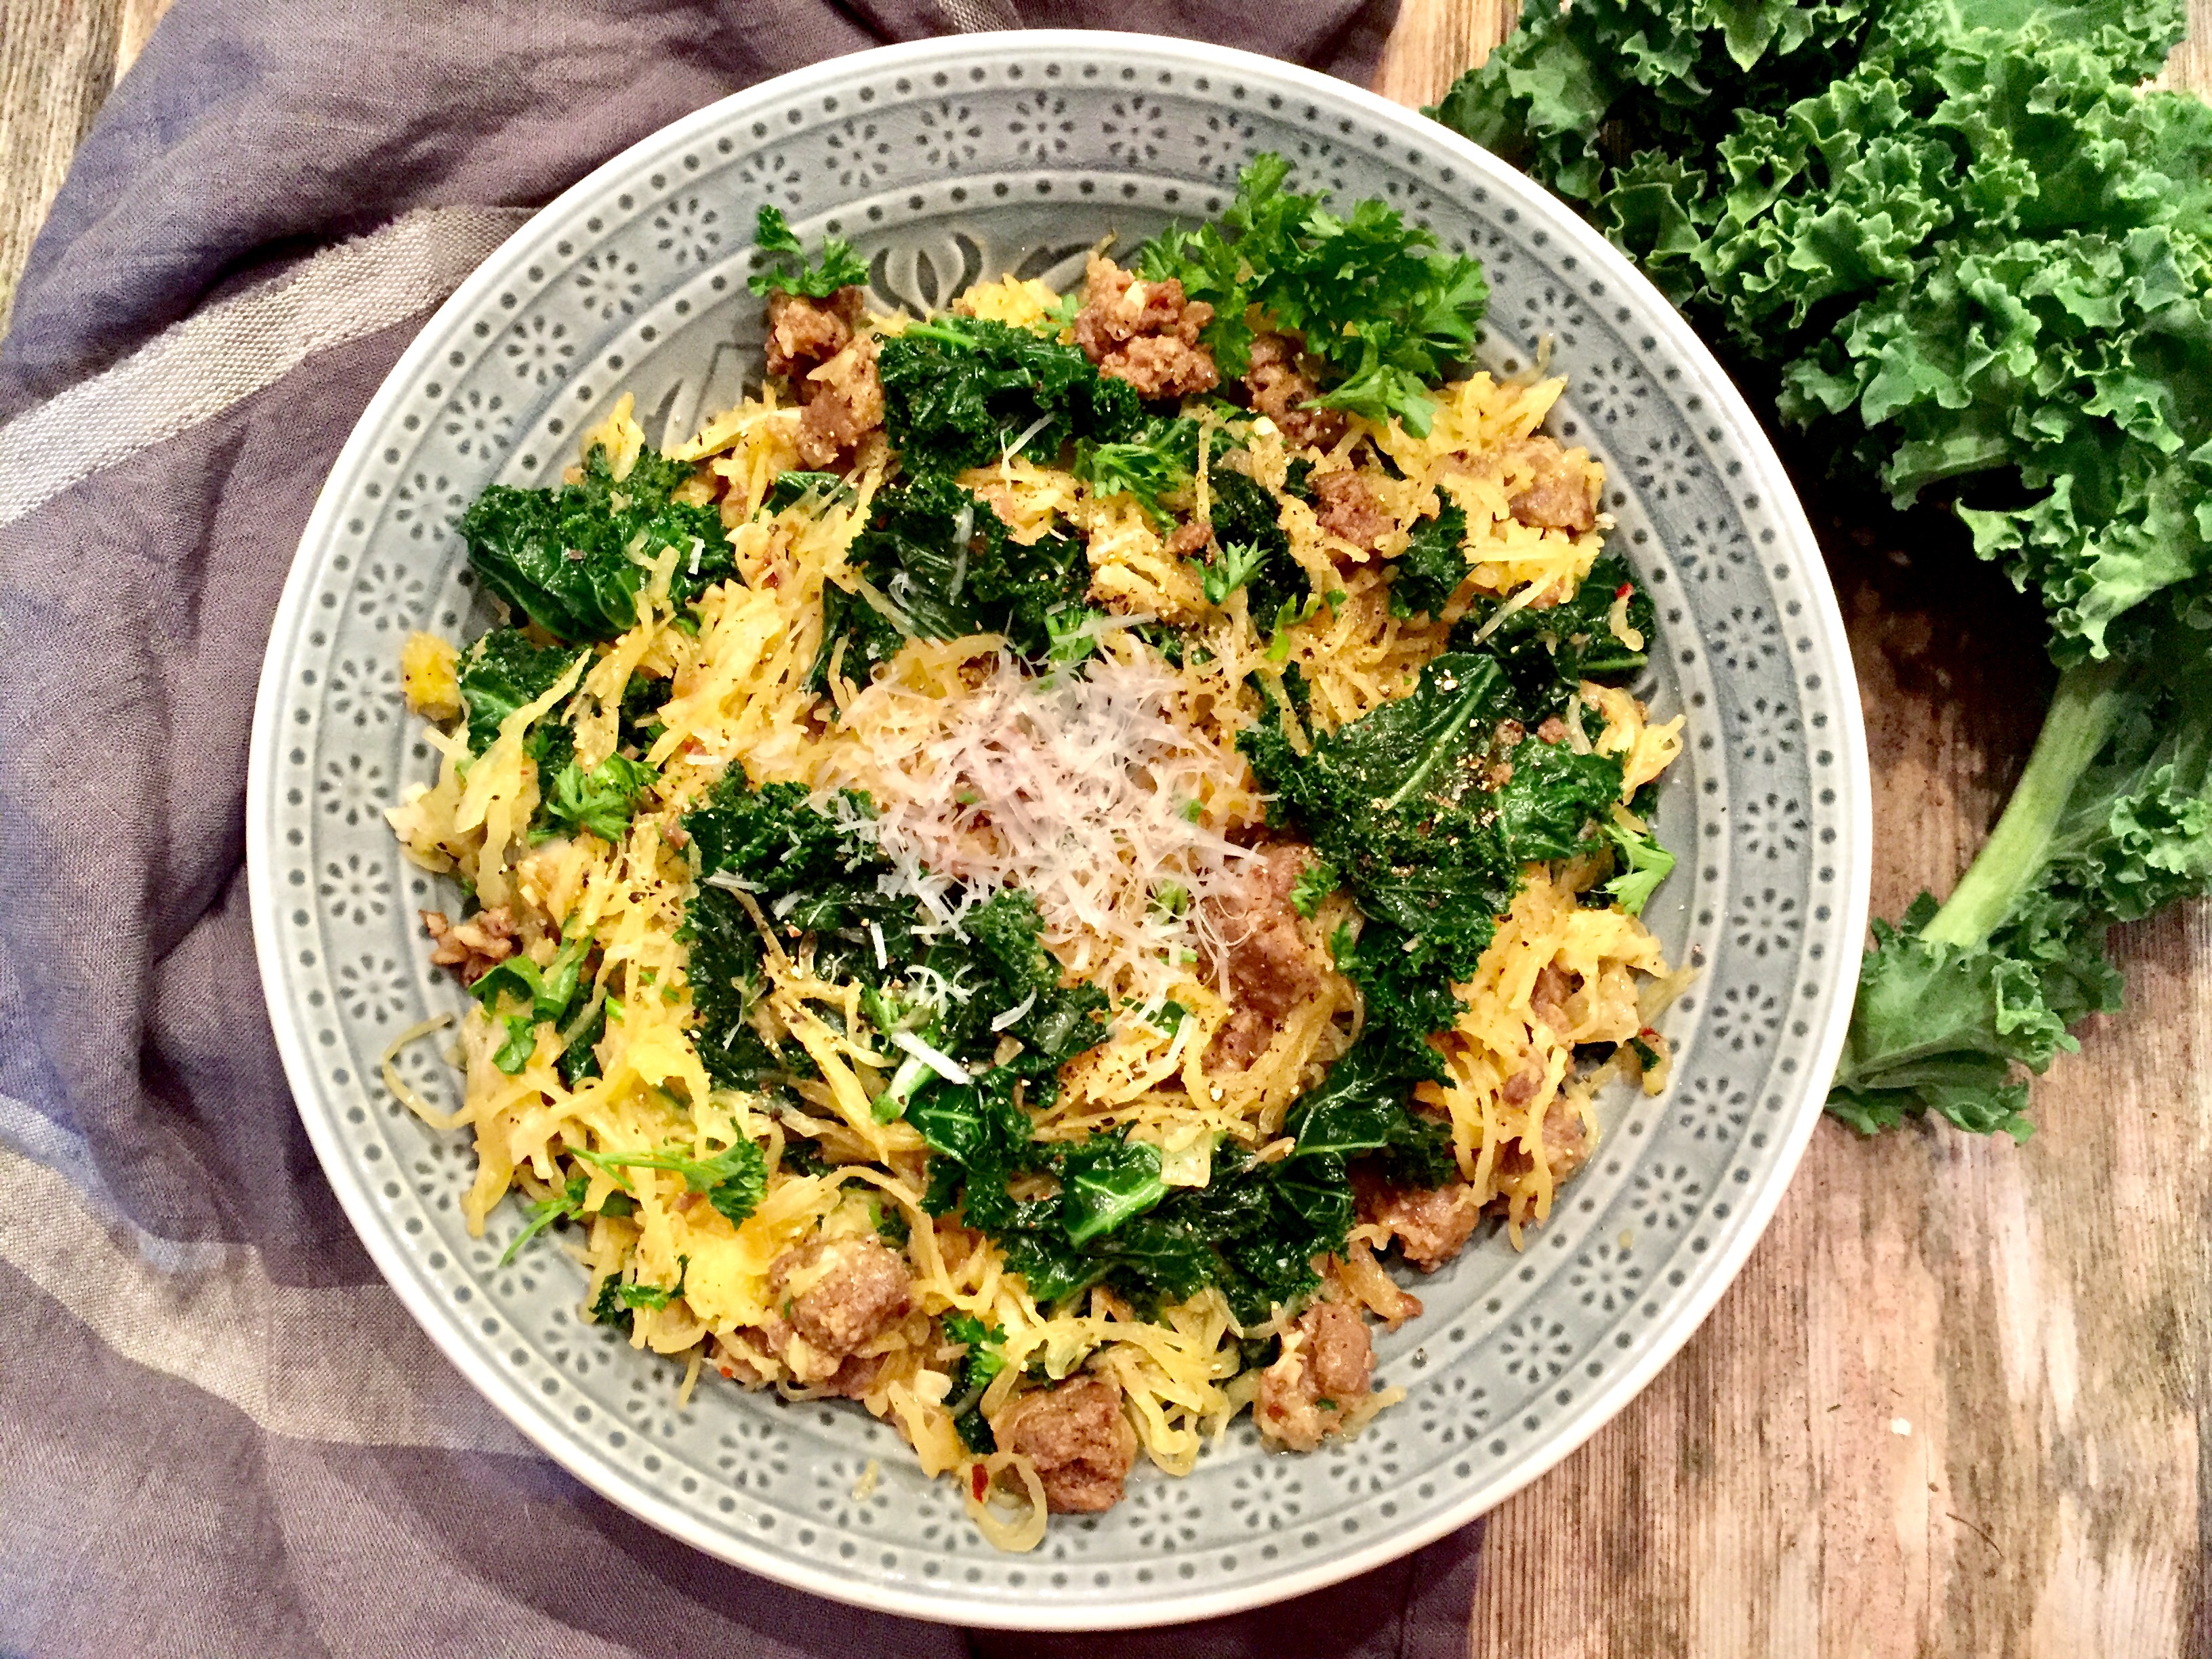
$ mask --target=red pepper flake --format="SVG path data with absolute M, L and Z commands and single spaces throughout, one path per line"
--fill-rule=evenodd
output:
M 1632 581 L 1625 581 L 1616 589 L 1615 599 L 1628 598 L 1634 592 Z
M 983 1501 L 989 1486 L 989 1476 L 984 1466 L 980 1462 L 971 1465 L 971 1483 L 974 1498 L 979 1502 Z
M 1638 1036 L 1644 1038 L 1656 1037 L 1659 1035 L 1655 1029 L 1647 1025 L 1640 1029 Z

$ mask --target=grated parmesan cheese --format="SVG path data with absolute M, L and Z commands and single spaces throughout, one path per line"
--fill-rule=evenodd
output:
M 1224 893 L 1255 855 L 1192 811 L 1245 769 L 1235 752 L 1175 717 L 1182 686 L 1174 672 L 1142 651 L 1095 658 L 1081 673 L 1032 680 L 993 641 L 975 641 L 950 684 L 915 659 L 927 653 L 913 645 L 843 712 L 846 737 L 814 775 L 817 790 L 863 789 L 878 805 L 872 832 L 896 869 L 891 890 L 911 894 L 939 928 L 956 927 L 965 911 L 1005 887 L 1020 888 L 1036 899 L 1047 940 L 1070 971 L 1122 995 L 1158 1000 L 1184 978 L 1192 951 L 1219 961 L 1225 944 L 1206 902 L 1172 906 L 1158 902 L 1172 888 L 1198 901 Z

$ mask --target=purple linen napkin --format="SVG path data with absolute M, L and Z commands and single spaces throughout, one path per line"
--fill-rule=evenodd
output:
M 264 1016 L 247 919 L 241 806 L 254 684 L 279 589 L 319 485 L 362 406 L 430 311 L 525 216 L 613 153 L 684 113 L 768 76 L 887 40 L 1019 23 L 1154 30 L 1238 44 L 1364 82 L 1389 27 L 1393 0 L 1021 6 L 1005 0 L 757 0 L 746 3 L 371 0 L 317 8 L 270 0 L 179 0 L 94 127 L 33 253 L 0 357 L 0 1651 L 41 1655 L 565 1654 L 1438 1656 L 1465 1651 L 1478 1528 L 1352 1583 L 1259 1615 L 1109 1639 L 975 1635 L 831 1607 L 710 1560 L 612 1509 L 532 1449 L 453 1371 L 378 1279 L 325 1187 L 291 1104 Z

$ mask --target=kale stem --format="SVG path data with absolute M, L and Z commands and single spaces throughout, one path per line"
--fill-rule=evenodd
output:
M 912 1097 L 926 1080 L 935 1075 L 932 1067 L 919 1057 L 909 1054 L 896 1069 L 890 1084 L 872 1103 L 873 1116 L 878 1122 L 890 1122 L 902 1117 Z
M 2124 701 L 2118 690 L 2122 665 L 2115 659 L 2083 664 L 2063 673 L 2026 769 L 1988 841 L 1921 935 L 1925 941 L 1974 949 L 1982 946 L 2003 921 L 2017 898 L 2036 883 L 2051 855 L 2053 834 L 2078 781 L 2111 736 Z

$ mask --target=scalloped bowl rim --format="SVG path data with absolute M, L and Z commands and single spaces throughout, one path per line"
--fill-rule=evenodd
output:
M 1379 1534 L 1318 1565 L 1237 1589 L 1163 1593 L 1140 1606 L 1081 1605 L 1042 1610 L 1036 1618 L 990 1601 L 965 1602 L 954 1587 L 919 1594 L 751 1553 L 740 1540 L 705 1532 L 658 1496 L 569 1459 L 567 1437 L 521 1405 L 519 1387 L 478 1362 L 407 1263 L 408 1249 L 375 1221 L 368 1192 L 350 1174 L 332 1125 L 312 1111 L 301 1113 L 325 1172 L 378 1270 L 437 1346 L 517 1429 L 604 1497 L 672 1536 L 730 1563 L 827 1599 L 935 1622 L 1037 1631 L 1133 1629 L 1233 1614 L 1328 1587 L 1405 1556 L 1492 1510 L 1583 1445 L 1678 1354 L 1748 1258 L 1779 1202 L 1820 1119 L 1824 1091 L 1812 1081 L 1831 1075 L 1846 1036 L 1850 1000 L 1834 1000 L 1769 1178 L 1746 1197 L 1735 1236 L 1676 1299 L 1645 1352 L 1550 1431 L 1544 1449 L 1501 1479 L 1478 1485 L 1439 1516 Z M 1692 329 L 1627 259 L 1556 198 L 1474 143 L 1363 88 L 1258 54 L 1169 37 L 1103 31 L 1022 30 L 983 38 L 995 52 L 1015 40 L 1042 60 L 1059 53 L 1111 52 L 1117 41 L 1156 56 L 1183 58 L 1193 70 L 1231 70 L 1351 106 L 1378 125 L 1453 155 L 1474 175 L 1620 286 L 1641 322 L 1677 353 L 1768 498 L 1808 572 L 1825 570 L 1812 529 L 1772 447 L 1738 390 Z M 441 320 L 481 305 L 608 175 L 798 94 L 834 88 L 857 70 L 945 60 L 962 37 L 939 37 L 851 53 L 763 82 L 679 118 L 623 150 L 540 210 L 460 284 L 402 354 L 355 426 L 301 534 L 302 550 L 331 536 L 341 507 L 335 483 L 362 463 L 416 372 L 430 363 Z M 267 869 L 283 675 L 283 646 L 307 623 L 308 562 L 296 558 L 276 611 L 255 707 L 246 799 L 248 870 Z M 1848 830 L 1838 854 L 1846 938 L 1863 933 L 1869 886 L 1872 798 L 1856 684 L 1843 674 L 1832 691 L 1841 715 Z M 283 1003 L 276 895 L 264 880 L 250 883 L 252 928 L 278 1048 L 296 1097 L 314 1073 L 313 1058 Z M 1810 623 L 1840 665 L 1851 658 L 1832 586 L 1814 581 Z

